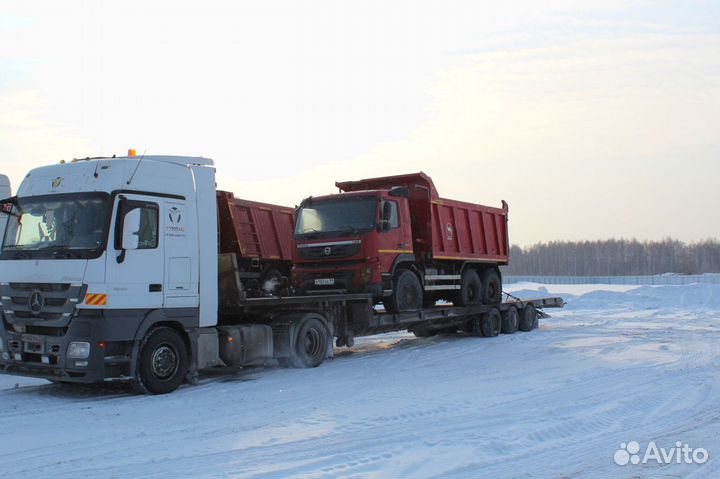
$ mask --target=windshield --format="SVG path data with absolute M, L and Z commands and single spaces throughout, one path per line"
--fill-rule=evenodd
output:
M 111 206 L 109 195 L 102 193 L 82 193 L 19 198 L 15 200 L 10 211 L 2 247 L 2 259 L 53 258 L 61 257 L 72 258 L 87 258 L 99 256 L 105 241 Z
M 354 197 L 333 200 L 313 202 L 302 206 L 298 213 L 295 232 L 296 238 L 306 235 L 316 235 L 326 233 L 348 233 L 353 234 L 374 228 L 377 202 L 376 197 Z

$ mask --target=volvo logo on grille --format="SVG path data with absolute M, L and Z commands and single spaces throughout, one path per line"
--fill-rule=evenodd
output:
M 331 254 L 332 250 L 330 246 L 324 248 L 324 253 L 326 256 Z
M 36 315 L 42 311 L 45 306 L 45 299 L 40 291 L 36 290 L 31 293 L 29 300 L 29 308 L 32 313 Z

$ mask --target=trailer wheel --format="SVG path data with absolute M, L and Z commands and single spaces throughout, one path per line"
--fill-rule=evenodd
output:
M 483 285 L 477 272 L 471 269 L 466 269 L 463 273 L 461 279 L 461 285 L 460 290 L 456 292 L 453 303 L 457 306 L 467 306 L 481 303 L 483 298 Z
M 470 317 L 466 324 L 465 331 L 474 336 L 478 337 L 482 337 L 483 335 L 482 327 L 484 314 L 477 314 Z
M 522 310 L 519 325 L 519 330 L 526 332 L 531 331 L 535 326 L 537 319 L 537 313 L 535 307 L 531 304 L 529 304 Z
M 135 376 L 131 382 L 134 389 L 140 393 L 163 394 L 174 391 L 184 380 L 188 367 L 188 355 L 186 345 L 178 332 L 168 327 L 161 327 L 151 331 L 142 343 L 138 358 Z
M 519 325 L 519 314 L 517 308 L 511 305 L 502 315 L 502 334 L 512 334 L 518 331 Z
M 319 366 L 326 358 L 328 351 L 328 345 L 330 340 L 327 329 L 321 320 L 317 317 L 313 315 L 306 315 L 296 329 L 295 346 L 290 359 L 292 366 L 299 368 L 313 368 Z
M 482 303 L 487 304 L 496 304 L 501 302 L 502 292 L 502 286 L 500 277 L 496 269 L 490 268 L 483 273 L 482 282 Z
M 408 270 L 402 270 L 396 277 L 392 294 L 388 297 L 384 299 L 384 305 L 387 312 L 394 314 L 409 311 L 416 311 L 421 309 L 423 304 L 423 291 L 417 276 L 412 272 Z
M 485 337 L 493 337 L 498 336 L 501 330 L 501 315 L 499 309 L 493 308 L 486 313 L 482 315 L 481 326 L 482 335 Z

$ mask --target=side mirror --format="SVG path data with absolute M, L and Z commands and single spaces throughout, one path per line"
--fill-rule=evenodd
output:
M 123 250 L 134 250 L 138 249 L 139 243 L 140 226 L 141 218 L 141 208 L 136 208 L 128 212 L 124 217 L 123 222 L 122 241 L 121 246 Z
M 382 220 L 385 222 L 389 222 L 392 213 L 391 204 L 390 202 L 384 202 L 383 205 L 382 216 Z

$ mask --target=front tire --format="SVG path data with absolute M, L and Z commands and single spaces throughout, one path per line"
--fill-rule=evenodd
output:
M 416 311 L 420 310 L 423 306 L 423 292 L 422 287 L 418 278 L 414 273 L 408 270 L 402 270 L 396 277 L 392 294 L 388 297 L 384 299 L 384 305 L 387 312 L 394 314 L 403 312 Z
M 173 391 L 183 383 L 188 367 L 188 354 L 184 340 L 176 330 L 168 327 L 161 327 L 151 331 L 142 344 L 138 359 L 135 376 L 132 381 L 133 388 L 138 392 L 154 394 L 165 394 Z

